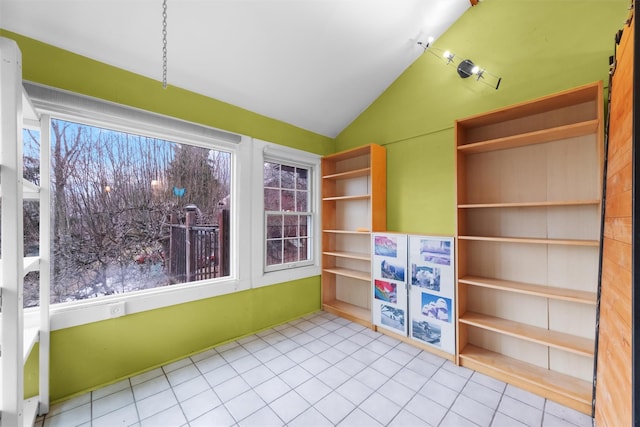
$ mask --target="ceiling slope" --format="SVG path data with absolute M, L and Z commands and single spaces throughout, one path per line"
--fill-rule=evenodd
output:
M 422 52 L 416 41 L 425 41 L 428 36 L 438 37 L 470 7 L 470 0 L 167 0 L 167 84 L 202 94 L 328 137 L 335 137 L 381 94 Z M 157 80 L 162 84 L 162 0 L 1 0 L 0 27 L 105 63 Z

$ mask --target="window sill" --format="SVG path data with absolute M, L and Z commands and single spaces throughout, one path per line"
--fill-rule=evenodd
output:
M 57 330 L 110 319 L 118 317 L 195 301 L 250 289 L 250 283 L 245 282 L 234 279 L 204 283 L 178 285 L 107 297 L 103 297 L 81 302 L 77 301 L 53 305 L 50 310 L 51 330 Z M 25 311 L 25 321 L 29 315 L 36 315 Z M 34 313 L 39 312 L 35 308 Z
M 50 330 L 58 330 L 142 312 L 224 295 L 247 290 L 321 275 L 321 266 L 312 265 L 303 267 L 265 273 L 253 279 L 252 284 L 245 280 L 230 279 L 205 283 L 177 285 L 132 293 L 98 298 L 81 302 L 77 301 L 53 305 L 50 309 Z M 40 315 L 38 307 L 25 310 L 25 323 L 36 322 Z

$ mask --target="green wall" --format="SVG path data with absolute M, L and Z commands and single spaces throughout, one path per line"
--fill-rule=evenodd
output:
M 52 402 L 63 400 L 202 351 L 228 341 L 274 326 L 316 311 L 320 309 L 320 276 L 278 284 L 139 313 L 51 332 L 50 378 L 50 393 Z M 38 349 L 37 344 L 25 366 L 25 396 L 34 396 L 38 390 Z
M 614 50 L 614 36 L 627 17 L 629 0 L 584 1 L 572 0 L 485 0 L 468 10 L 447 32 L 434 42 L 433 47 L 454 52 L 461 59 L 470 59 L 503 79 L 498 90 L 472 80 L 459 78 L 454 67 L 430 52 L 424 53 L 368 108 L 335 139 L 338 151 L 372 142 L 387 146 L 387 228 L 394 231 L 412 233 L 454 234 L 455 197 L 454 162 L 454 120 L 599 80 L 608 85 L 608 59 Z
M 55 401 L 159 366 L 216 345 L 304 315 L 320 309 L 320 294 L 319 277 L 285 283 L 140 313 L 53 332 L 51 338 L 51 399 Z
M 290 320 L 320 309 L 320 276 L 140 313 L 53 332 L 51 338 L 50 395 L 54 402 L 104 385 L 232 339 Z M 0 30 L 0 35 L 16 40 L 22 52 L 23 79 L 187 120 L 319 154 L 333 153 L 334 140 L 210 98 L 170 86 L 165 91 L 160 82 L 127 72 L 11 32 Z M 33 396 L 38 390 L 38 355 L 35 349 L 25 367 L 25 396 Z

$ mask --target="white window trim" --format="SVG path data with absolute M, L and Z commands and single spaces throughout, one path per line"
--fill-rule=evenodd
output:
M 230 249 L 233 260 L 229 277 L 193 283 L 181 284 L 81 301 L 51 305 L 51 330 L 61 329 L 103 320 L 126 314 L 131 314 L 251 289 L 252 256 L 247 254 L 240 243 L 250 241 L 252 234 L 252 197 L 241 190 L 251 188 L 253 157 L 251 138 L 180 120 L 124 106 L 81 95 L 33 84 L 24 83 L 36 109 L 40 112 L 61 119 L 73 121 L 170 140 L 175 142 L 221 149 L 232 153 L 232 172 L 231 207 L 233 214 Z M 38 315 L 38 308 L 25 310 L 25 322 Z M 120 309 L 114 314 L 115 303 Z M 42 126 L 51 126 L 49 121 Z M 262 177 L 262 166 L 259 170 Z
M 95 121 L 99 119 L 102 123 L 107 123 L 111 129 L 127 132 L 138 132 L 151 136 L 156 136 L 173 141 L 177 138 L 186 137 L 189 143 L 199 142 L 209 146 L 212 140 L 219 146 L 227 146 L 232 147 L 242 142 L 242 135 L 237 134 L 163 115 L 60 89 L 50 87 L 35 83 L 24 81 L 23 85 L 34 107 L 40 111 L 53 113 L 58 118 L 70 118 Z
M 253 139 L 253 154 L 252 169 L 254 173 L 252 177 L 252 184 L 253 204 L 251 229 L 255 230 L 251 237 L 251 258 L 257 261 L 252 263 L 252 284 L 255 288 L 316 276 L 321 273 L 320 216 L 320 173 L 320 166 L 321 156 L 293 148 L 282 146 L 258 139 Z M 311 182 L 310 190 L 312 195 L 310 199 L 313 225 L 310 235 L 312 240 L 312 252 L 313 260 L 307 266 L 299 266 L 271 271 L 264 271 L 265 248 L 264 223 L 264 180 L 263 176 L 264 160 L 309 167 Z
M 282 211 L 269 211 L 263 210 L 263 245 L 265 246 L 263 252 L 263 269 L 266 273 L 294 268 L 298 268 L 311 265 L 314 265 L 314 260 L 317 255 L 314 250 L 313 244 L 308 249 L 311 254 L 311 258 L 303 260 L 270 265 L 267 265 L 267 251 L 266 220 L 269 215 L 298 215 L 302 214 L 311 217 L 311 225 L 308 229 L 308 239 L 313 243 L 314 239 L 313 231 L 316 226 L 316 211 L 315 207 L 318 206 L 317 201 L 312 199 L 315 195 L 313 191 L 313 185 L 316 178 L 314 175 L 314 167 L 310 166 L 303 162 L 295 161 L 290 158 L 284 159 L 279 156 L 278 158 L 270 157 L 268 153 L 268 149 L 264 150 L 263 163 L 268 162 L 275 164 L 284 165 L 307 170 L 308 174 L 307 180 L 308 182 L 307 192 L 312 196 L 307 198 L 307 211 L 293 211 L 285 213 Z M 264 190 L 264 165 L 263 167 L 263 192 Z M 285 241 L 285 237 L 281 236 L 281 240 Z M 262 199 L 264 201 L 264 195 Z
M 314 247 L 307 247 L 308 250 L 311 254 L 311 258 L 297 261 L 284 262 L 277 264 L 267 265 L 267 248 L 266 250 L 267 242 L 266 231 L 263 227 L 263 251 L 263 269 L 265 273 L 295 268 L 300 268 L 305 266 L 314 265 L 314 258 L 318 255 L 314 253 Z M 314 238 L 313 233 L 315 226 L 315 217 L 314 213 L 311 209 L 310 211 L 298 212 L 288 212 L 283 215 L 303 215 L 311 217 L 311 227 L 308 227 L 309 232 L 308 238 L 312 243 Z M 283 211 L 263 211 L 263 224 L 265 223 L 268 216 L 271 215 L 282 215 Z M 287 238 L 281 237 L 277 239 L 284 241 Z

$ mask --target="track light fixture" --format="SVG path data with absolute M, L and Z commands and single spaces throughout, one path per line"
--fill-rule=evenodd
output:
M 465 79 L 474 76 L 476 81 L 483 83 L 498 90 L 502 78 L 490 73 L 485 69 L 476 64 L 470 59 L 458 60 L 455 54 L 448 50 L 441 50 L 430 46 L 434 39 L 430 36 L 426 43 L 418 41 L 417 44 L 422 47 L 425 52 L 428 51 L 434 55 L 444 60 L 447 66 L 448 65 L 452 64 L 456 66 L 456 71 L 461 78 Z

